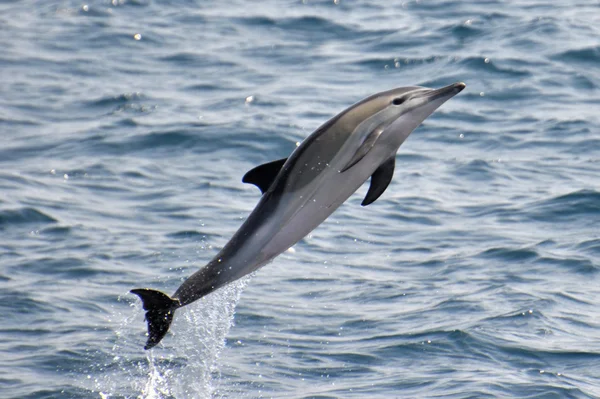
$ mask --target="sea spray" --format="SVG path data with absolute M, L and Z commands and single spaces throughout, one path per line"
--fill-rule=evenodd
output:
M 178 318 L 174 324 L 169 339 L 162 344 L 164 348 L 153 354 L 148 353 L 149 372 L 147 376 L 147 383 L 140 397 L 145 399 L 166 398 L 170 397 L 196 399 L 212 398 L 217 391 L 221 378 L 218 363 L 219 356 L 225 345 L 225 338 L 234 321 L 235 307 L 249 278 L 244 278 L 217 291 L 186 307 L 179 310 Z
M 96 392 L 101 399 L 172 399 L 176 398 L 199 399 L 218 397 L 217 389 L 222 380 L 218 363 L 219 356 L 225 345 L 225 338 L 234 321 L 235 307 L 250 276 L 225 287 L 178 311 L 178 317 L 165 341 L 154 349 L 147 351 L 142 350 L 143 341 L 140 329 L 134 327 L 144 325 L 140 319 L 141 305 L 139 301 L 131 301 L 129 310 L 125 311 L 117 306 L 107 320 L 108 325 L 119 319 L 119 324 L 114 330 L 114 343 L 109 351 L 98 351 L 89 362 L 96 363 L 92 370 L 84 370 L 89 377 L 82 381 L 83 388 Z M 119 302 L 123 301 L 128 297 L 120 297 Z

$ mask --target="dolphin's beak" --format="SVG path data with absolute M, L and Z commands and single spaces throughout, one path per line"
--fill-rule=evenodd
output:
M 418 96 L 426 99 L 430 102 L 440 99 L 444 98 L 444 101 L 452 97 L 462 91 L 466 86 L 466 84 L 462 82 L 459 82 L 452 84 L 439 89 L 436 89 L 424 92 Z

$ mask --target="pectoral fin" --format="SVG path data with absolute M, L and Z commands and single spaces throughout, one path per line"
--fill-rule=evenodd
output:
M 378 167 L 371 177 L 370 186 L 368 191 L 361 205 L 366 206 L 372 203 L 380 197 L 386 189 L 391 181 L 394 173 L 395 165 L 395 154 Z
M 372 131 L 365 139 L 346 166 L 340 170 L 340 173 L 346 171 L 360 161 L 372 148 L 384 129 L 382 127 L 378 127 Z
M 287 159 L 287 158 L 282 159 L 263 164 L 256 167 L 247 172 L 242 178 L 242 182 L 256 185 L 260 189 L 262 193 L 266 192 L 273 182 Z

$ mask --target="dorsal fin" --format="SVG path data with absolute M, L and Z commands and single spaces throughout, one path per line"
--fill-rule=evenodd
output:
M 395 165 L 395 154 L 378 167 L 371 177 L 370 186 L 368 191 L 361 205 L 366 206 L 372 203 L 380 197 L 386 189 L 391 181 L 394 173 Z
M 384 127 L 379 126 L 369 133 L 355 153 L 351 160 L 347 163 L 345 167 L 340 170 L 340 173 L 346 171 L 360 161 L 373 147 L 376 141 L 384 130 Z
M 260 165 L 248 171 L 242 178 L 242 182 L 256 185 L 261 191 L 264 194 L 268 189 L 280 171 L 282 167 L 287 160 L 287 158 L 285 158 Z

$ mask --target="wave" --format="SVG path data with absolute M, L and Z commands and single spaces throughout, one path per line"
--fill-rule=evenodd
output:
M 6 210 L 0 211 L 0 228 L 6 228 L 11 226 L 32 223 L 45 224 L 58 222 L 56 219 L 34 208 L 28 207 L 12 210 Z

